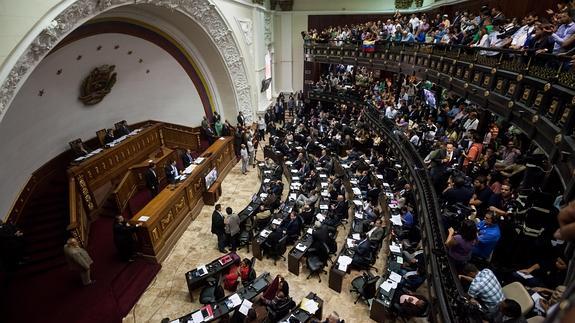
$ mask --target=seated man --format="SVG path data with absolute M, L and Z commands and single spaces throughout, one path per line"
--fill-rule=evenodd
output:
M 429 303 L 425 297 L 421 295 L 415 294 L 407 290 L 403 290 L 405 291 L 400 291 L 400 294 L 396 297 L 397 303 L 395 306 L 398 310 L 400 316 L 412 317 L 415 316 L 415 317 L 422 316 L 426 311 Z
M 374 224 L 373 228 L 370 229 L 367 233 L 367 238 L 368 238 L 370 242 L 377 244 L 378 243 L 384 238 L 385 234 L 385 228 L 384 228 L 382 219 L 377 219 Z
M 339 219 L 346 219 L 348 216 L 347 212 L 348 208 L 347 207 L 347 203 L 344 199 L 344 195 L 338 195 L 337 199 L 337 203 L 335 205 L 331 205 L 332 213 Z
M 122 120 L 118 125 L 116 128 L 116 133 L 117 137 L 121 137 L 130 134 L 131 131 L 128 126 L 126 120 Z
M 173 160 L 170 161 L 170 162 L 166 164 L 165 169 L 166 178 L 169 184 L 175 184 L 176 182 L 176 178 L 178 175 L 178 171 L 176 167 L 176 162 Z
M 369 189 L 369 185 L 370 181 L 369 174 L 367 170 L 364 170 L 358 180 L 358 186 L 362 193 L 367 194 L 367 193 Z
M 191 151 L 190 149 L 187 149 L 185 153 L 182 156 L 182 160 L 184 168 L 186 168 L 192 164 L 194 160 L 192 156 Z
M 413 214 L 412 214 L 405 205 L 401 209 L 401 218 L 403 226 L 403 229 L 407 230 L 411 229 L 414 225 L 415 223 Z
M 283 223 L 286 233 L 288 236 L 287 240 L 287 244 L 293 244 L 299 237 L 301 230 L 301 222 L 297 215 L 295 211 L 292 211 L 289 216 L 289 219 Z
M 355 247 L 355 252 L 353 256 L 351 265 L 355 266 L 353 267 L 363 268 L 371 266 L 371 260 L 372 256 L 371 247 L 371 243 L 369 239 L 365 238 L 357 243 Z
M 306 195 L 302 193 L 298 196 L 296 200 L 296 204 L 300 207 L 304 205 L 315 205 L 315 204 L 319 197 L 319 195 L 316 190 L 317 189 L 312 189 L 306 197 Z
M 104 138 L 104 143 L 105 145 L 110 143 L 114 141 L 115 139 L 114 135 L 114 131 L 111 129 L 107 129 Z
M 486 268 L 480 271 L 472 264 L 467 264 L 463 270 L 463 275 L 459 275 L 460 279 L 470 282 L 470 285 L 468 290 L 468 294 L 473 300 L 480 301 L 483 306 L 485 306 L 489 314 L 488 315 L 494 314 L 498 309 L 499 305 L 505 298 L 500 284 L 494 274 L 490 269 Z
M 307 204 L 305 204 L 302 209 L 300 215 L 304 223 L 302 224 L 307 225 L 308 225 L 312 223 L 314 218 L 314 213 L 312 208 Z

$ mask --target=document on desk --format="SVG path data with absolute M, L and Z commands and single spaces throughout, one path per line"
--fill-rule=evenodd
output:
M 390 219 L 393 225 L 400 226 L 402 226 L 402 222 L 401 217 L 400 215 L 392 215 Z
M 363 205 L 362 201 L 357 199 L 354 199 L 353 202 L 357 207 L 358 205 L 358 207 Z
M 393 281 L 389 280 L 385 280 L 380 286 L 381 289 L 386 292 L 390 292 L 391 290 L 392 289 L 397 287 L 397 283 Z
M 294 165 L 293 164 L 293 162 L 289 161 L 287 161 L 284 163 L 288 166 Z
M 322 178 L 327 178 L 327 175 L 325 174 L 319 174 L 319 177 Z
M 262 173 L 266 174 L 270 174 L 273 172 L 270 170 L 266 170 Z
M 197 166 L 198 165 L 192 164 L 190 165 L 186 168 L 184 169 L 183 173 L 186 174 L 191 174 L 193 171 Z
M 202 313 L 201 310 L 195 311 L 197 312 L 192 313 L 192 316 L 191 321 L 194 323 L 199 323 L 204 321 L 204 318 Z
M 330 195 L 328 191 L 322 191 L 321 194 L 322 197 L 329 197 Z
M 292 168 L 291 173 L 296 173 L 297 175 L 298 171 L 299 170 L 294 169 L 293 170 Z
M 300 305 L 300 308 L 305 311 L 312 315 L 316 313 L 317 312 L 319 308 L 319 304 L 315 301 L 314 300 L 305 298 L 306 299 L 303 299 Z
M 318 221 L 322 222 L 324 221 L 325 217 L 323 214 L 319 213 L 316 215 L 316 217 L 318 220 Z
M 262 237 L 267 238 L 271 232 L 270 230 L 265 229 L 260 233 L 260 237 L 261 235 Z
M 389 248 L 392 253 L 401 253 L 401 248 L 398 246 L 394 245 L 390 245 Z
M 239 312 L 247 316 L 248 311 L 252 308 L 252 305 L 253 303 L 247 299 L 244 299 L 239 309 Z
M 360 240 L 361 238 L 360 234 L 358 233 L 354 233 L 353 235 L 352 233 L 352 238 L 355 240 Z
M 295 181 L 299 181 L 301 179 L 299 177 L 295 176 L 291 178 L 293 179 L 291 180 Z
M 376 178 L 382 180 L 383 180 L 383 175 L 379 174 L 376 174 Z M 384 184 L 386 184 L 385 182 Z
M 328 210 L 329 208 L 327 204 L 320 204 L 320 210 Z
M 349 169 L 351 166 L 347 164 L 341 164 L 342 167 L 346 169 Z
M 361 193 L 361 190 L 359 188 L 355 187 L 353 187 L 352 190 L 354 194 L 355 195 L 359 195 L 360 197 Z
M 353 185 L 357 185 L 358 183 L 359 182 L 355 179 L 351 179 L 353 180 L 350 180 L 350 183 Z
M 355 246 L 354 239 L 348 238 L 346 240 L 346 244 L 348 248 L 353 248 Z
M 359 219 L 363 219 L 363 213 L 361 212 L 355 212 L 355 218 Z
M 313 228 L 308 228 L 306 232 L 311 235 L 312 233 L 313 235 Z
M 196 164 L 200 164 L 206 159 L 203 157 L 199 157 L 193 162 Z
M 264 185 L 265 184 L 270 182 L 270 179 L 267 178 L 263 180 Z
M 229 297 L 228 300 L 231 301 L 232 306 L 230 307 L 235 307 L 241 304 L 242 303 L 242 299 L 240 297 L 237 293 L 235 293 Z
M 297 199 L 297 195 L 296 193 L 292 193 L 289 195 L 289 199 L 291 200 L 295 200 Z
M 269 195 L 267 193 L 260 193 L 260 198 L 264 199 Z
M 403 258 L 401 257 L 397 257 L 396 260 L 397 263 L 401 265 L 402 263 L 403 265 Z
M 389 276 L 388 279 L 393 281 L 397 283 L 401 282 L 402 276 L 395 272 L 391 271 Z
M 391 193 L 385 193 L 385 194 L 388 199 L 391 199 L 395 196 Z
M 279 226 L 280 224 L 281 226 L 282 220 L 280 219 L 275 219 L 271 222 L 274 224 Z
M 149 220 L 150 217 L 148 216 L 140 216 L 137 221 L 142 222 L 147 222 L 145 221 Z
M 330 185 L 327 183 L 322 182 L 321 185 L 322 188 L 328 187 Z
M 305 252 L 307 248 L 307 246 L 300 243 L 299 242 L 296 246 L 296 249 L 302 252 Z
M 516 274 L 525 279 L 529 279 L 534 277 L 530 274 L 527 274 L 520 271 L 516 271 Z

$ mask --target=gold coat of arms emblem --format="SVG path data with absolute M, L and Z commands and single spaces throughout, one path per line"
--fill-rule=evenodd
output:
M 111 89 L 116 82 L 117 77 L 117 73 L 114 73 L 115 65 L 103 65 L 93 69 L 87 77 L 83 81 L 81 86 L 79 100 L 83 102 L 86 105 L 94 105 L 102 101 L 105 96 L 110 93 Z

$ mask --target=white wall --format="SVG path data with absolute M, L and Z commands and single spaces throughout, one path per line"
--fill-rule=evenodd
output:
M 196 88 L 180 64 L 161 48 L 145 40 L 124 34 L 101 34 L 82 39 L 66 46 L 44 59 L 22 87 L 0 125 L 0 150 L 2 154 L 2 166 L 0 170 L 0 215 L 5 216 L 19 192 L 34 171 L 46 162 L 68 148 L 68 142 L 76 138 L 88 139 L 95 136 L 97 129 L 113 127 L 114 122 L 125 119 L 130 123 L 152 119 L 193 126 L 200 124 L 204 111 Z M 78 99 L 80 84 L 93 68 L 103 64 L 115 64 L 117 74 L 117 81 L 112 90 L 98 105 L 84 106 Z M 43 96 L 38 95 L 40 90 L 44 90 Z M 57 75 L 59 68 L 63 73 Z M 97 51 L 99 44 L 103 48 Z

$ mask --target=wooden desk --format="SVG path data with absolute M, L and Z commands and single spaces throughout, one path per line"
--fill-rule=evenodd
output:
M 300 269 L 300 263 L 309 248 L 313 242 L 312 235 L 306 233 L 303 238 L 296 242 L 295 245 L 289 253 L 288 256 L 288 270 L 295 275 L 299 275 Z M 306 246 L 306 251 L 301 251 L 296 248 L 297 244 L 301 244 Z
M 202 276 L 196 277 L 195 275 L 197 272 L 197 268 L 193 269 L 185 274 L 187 284 L 190 296 L 192 301 L 194 300 L 193 293 L 194 290 L 202 286 L 208 278 L 217 276 L 224 273 L 227 269 L 233 265 L 237 265 L 240 261 L 240 257 L 234 252 L 232 252 L 217 259 L 206 265 L 207 273 Z M 229 255 L 233 260 L 223 265 L 220 264 L 219 260 Z
M 314 293 L 310 292 L 302 301 L 302 302 L 306 300 L 311 300 L 315 301 L 318 305 L 318 309 L 315 313 L 311 313 L 305 310 L 300 307 L 294 308 L 291 312 L 278 321 L 281 322 L 288 322 L 290 317 L 296 317 L 299 321 L 304 323 L 309 322 L 314 318 L 321 320 L 323 316 L 323 305 L 324 301 L 318 296 Z M 301 301 L 300 304 L 301 306 Z
M 221 181 L 217 180 L 216 180 L 208 190 L 203 193 L 203 199 L 205 204 L 210 205 L 215 205 L 217 201 L 220 197 L 222 193 L 221 185 Z
M 224 140 L 217 140 L 203 155 L 206 159 L 194 169 L 188 177 L 175 185 L 170 185 L 162 191 L 130 220 L 131 224 L 143 223 L 138 233 L 138 237 L 142 253 L 154 261 L 161 262 L 167 255 L 177 240 L 185 230 L 189 224 L 199 213 L 203 205 L 203 194 L 205 190 L 205 177 L 209 171 L 215 167 L 218 169 L 218 177 L 217 181 L 221 181 L 236 162 L 231 137 Z M 140 218 L 143 216 L 148 218 Z

